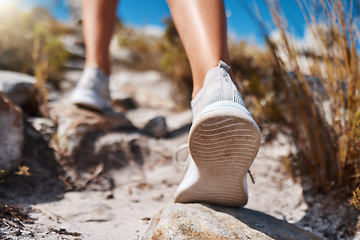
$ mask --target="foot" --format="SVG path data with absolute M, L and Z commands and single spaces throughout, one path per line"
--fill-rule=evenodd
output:
M 188 166 L 183 179 L 178 188 L 175 198 L 175 202 L 185 203 L 192 202 L 203 202 L 236 207 L 242 207 L 247 203 L 248 199 L 246 180 L 246 175 L 251 165 L 257 154 L 260 143 L 260 133 L 259 128 L 246 108 L 242 99 L 241 95 L 232 81 L 228 73 L 229 67 L 224 62 L 220 61 L 219 66 L 209 70 L 205 78 L 203 87 L 191 103 L 193 110 L 194 117 L 193 124 L 190 130 L 189 139 L 189 146 L 190 154 L 188 160 Z
M 107 76 L 97 67 L 86 67 L 75 89 L 72 94 L 71 102 L 81 107 L 88 108 L 98 111 L 102 111 L 110 108 L 110 99 L 109 86 L 108 88 L 109 82 L 109 76 Z

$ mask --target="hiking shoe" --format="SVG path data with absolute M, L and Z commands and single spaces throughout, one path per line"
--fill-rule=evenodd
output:
M 188 158 L 188 165 L 183 179 L 178 188 L 175 198 L 175 202 L 185 203 L 192 202 L 203 202 L 236 207 L 242 207 L 247 203 L 248 199 L 246 179 L 246 175 L 251 165 L 257 154 L 260 143 L 260 133 L 259 128 L 246 108 L 241 95 L 232 81 L 228 73 L 229 66 L 220 60 L 219 66 L 209 70 L 205 78 L 203 87 L 191 103 L 194 116 L 193 123 L 189 135 L 189 148 L 190 154 Z
M 107 76 L 97 67 L 88 67 L 85 68 L 81 77 L 75 89 L 72 94 L 71 101 L 72 103 L 77 105 L 80 107 L 89 108 L 93 110 L 100 111 L 106 110 L 106 109 L 110 108 L 110 104 L 109 81 L 109 76 Z

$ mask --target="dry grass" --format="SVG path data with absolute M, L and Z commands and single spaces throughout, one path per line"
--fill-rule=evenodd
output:
M 46 10 L 42 8 L 36 8 L 26 11 L 21 11 L 14 6 L 7 13 L 0 16 L 0 68 L 4 70 L 8 70 L 25 73 L 32 75 L 36 78 L 37 98 L 37 102 L 39 105 L 39 111 L 32 112 L 29 109 L 30 114 L 36 114 L 47 115 L 47 83 L 50 82 L 57 88 L 62 78 L 63 67 L 68 55 L 64 48 L 60 38 L 61 35 L 72 31 L 70 28 L 54 20 Z
M 36 8 L 26 11 L 21 11 L 14 6 L 7 14 L 0 15 L 0 65 L 1 69 L 15 71 L 30 74 L 38 75 L 39 62 L 48 62 L 47 66 L 41 67 L 46 69 L 46 78 L 56 86 L 62 78 L 62 68 L 67 56 L 59 37 L 63 34 L 67 33 L 71 30 L 53 19 L 45 9 L 41 8 Z
M 265 121 L 274 121 L 279 122 L 283 121 L 282 117 L 278 108 L 274 101 L 275 94 L 272 81 L 272 71 L 274 63 L 271 53 L 268 49 L 260 49 L 258 46 L 252 45 L 244 41 L 234 42 L 230 40 L 229 43 L 229 48 L 232 70 L 234 74 L 234 78 L 238 83 L 241 89 L 242 94 L 247 107 L 250 111 L 255 119 L 260 124 Z
M 359 184 L 360 158 L 360 86 L 359 63 L 357 48 L 360 38 L 357 25 L 352 16 L 352 2 L 324 0 L 310 1 L 302 0 L 298 1 L 306 19 L 313 38 L 312 49 L 299 49 L 291 35 L 280 5 L 277 0 L 266 0 L 267 4 L 278 32 L 278 37 L 277 41 L 272 40 L 264 29 L 264 35 L 271 50 L 276 63 L 275 74 L 277 94 L 282 102 L 282 112 L 292 127 L 293 136 L 297 146 L 299 155 L 299 166 L 303 175 L 310 177 L 316 189 L 326 191 L 333 189 L 345 189 L 348 193 Z

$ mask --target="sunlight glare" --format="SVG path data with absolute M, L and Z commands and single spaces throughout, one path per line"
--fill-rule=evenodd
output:
M 17 1 L 11 0 L 0 0 L 0 12 L 3 12 L 8 10 L 17 6 Z

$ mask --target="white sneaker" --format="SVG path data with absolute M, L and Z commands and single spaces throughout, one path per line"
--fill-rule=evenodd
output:
M 239 92 L 228 74 L 229 66 L 220 60 L 219 66 L 209 70 L 205 78 L 203 87 L 191 103 L 193 110 L 194 117 L 193 124 L 190 130 L 189 139 L 189 146 L 190 154 L 188 160 L 188 166 L 183 179 L 178 188 L 175 198 L 175 202 L 187 203 L 188 202 L 204 202 L 223 205 L 241 207 L 247 203 L 248 199 L 246 180 L 246 175 L 251 165 L 257 154 L 260 143 L 260 133 L 259 128 L 246 108 Z
M 82 107 L 88 108 L 99 111 L 102 111 L 110 108 L 109 78 L 109 76 L 107 76 L 97 67 L 88 67 L 85 68 L 81 77 L 75 89 L 72 94 L 71 101 L 72 103 Z

